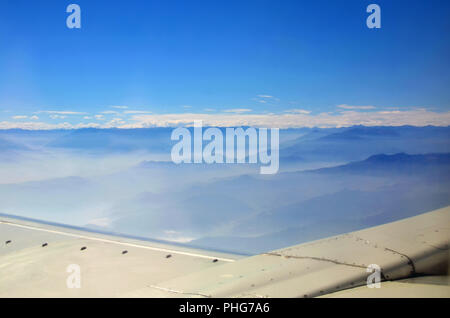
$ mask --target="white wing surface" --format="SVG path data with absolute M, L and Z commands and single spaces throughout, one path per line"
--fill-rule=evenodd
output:
M 449 278 L 450 206 L 414 217 L 383 225 L 249 257 L 198 250 L 183 247 L 130 239 L 3 217 L 0 217 L 0 297 L 318 297 L 450 297 Z M 372 269 L 380 268 L 381 288 L 367 288 L 367 281 Z M 69 288 L 71 280 L 76 271 L 71 271 L 73 263 L 79 270 L 80 288 Z

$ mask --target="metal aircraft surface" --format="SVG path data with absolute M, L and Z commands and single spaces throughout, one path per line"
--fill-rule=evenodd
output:
M 319 297 L 450 297 L 449 275 L 450 206 L 441 209 L 391 223 L 273 251 L 250 257 L 206 251 L 179 246 L 103 234 L 8 217 L 0 215 L 0 297 Z M 380 285 L 367 285 L 374 268 L 379 268 Z M 70 286 L 74 274 L 79 274 L 78 286 Z

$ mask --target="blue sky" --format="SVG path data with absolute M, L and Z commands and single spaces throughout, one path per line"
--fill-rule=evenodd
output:
M 102 126 L 135 127 L 172 124 L 190 119 L 196 115 L 210 124 L 241 123 L 282 126 L 287 121 L 290 126 L 334 126 L 356 124 L 450 124 L 450 45 L 448 38 L 450 27 L 450 1 L 381 0 L 310 1 L 243 1 L 186 1 L 106 1 L 100 0 L 44 1 L 2 1 L 0 16 L 0 128 L 22 127 L 35 128 Z M 71 2 L 80 5 L 82 13 L 82 28 L 78 30 L 66 28 L 66 8 Z M 382 29 L 366 28 L 366 6 L 375 2 L 381 6 Z

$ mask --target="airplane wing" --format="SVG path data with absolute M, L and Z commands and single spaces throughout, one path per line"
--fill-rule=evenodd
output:
M 319 297 L 450 297 L 449 276 L 450 206 L 396 222 L 298 245 L 250 257 L 212 252 L 91 232 L 0 216 L 0 297 Z M 378 288 L 368 288 L 367 281 L 375 268 L 379 268 L 381 283 Z M 74 268 L 79 270 L 79 288 L 69 288 Z

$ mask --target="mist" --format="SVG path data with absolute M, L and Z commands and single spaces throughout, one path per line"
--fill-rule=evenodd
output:
M 379 224 L 418 214 L 450 204 L 449 170 L 450 164 L 450 129 L 446 127 L 358 127 L 336 129 L 314 129 L 280 130 L 280 171 L 273 175 L 260 175 L 259 164 L 176 164 L 171 161 L 170 152 L 174 142 L 170 140 L 171 128 L 162 128 L 135 130 L 101 129 L 38 131 L 5 130 L 0 132 L 0 213 L 77 226 L 98 230 L 186 243 L 194 246 L 253 254 Z

